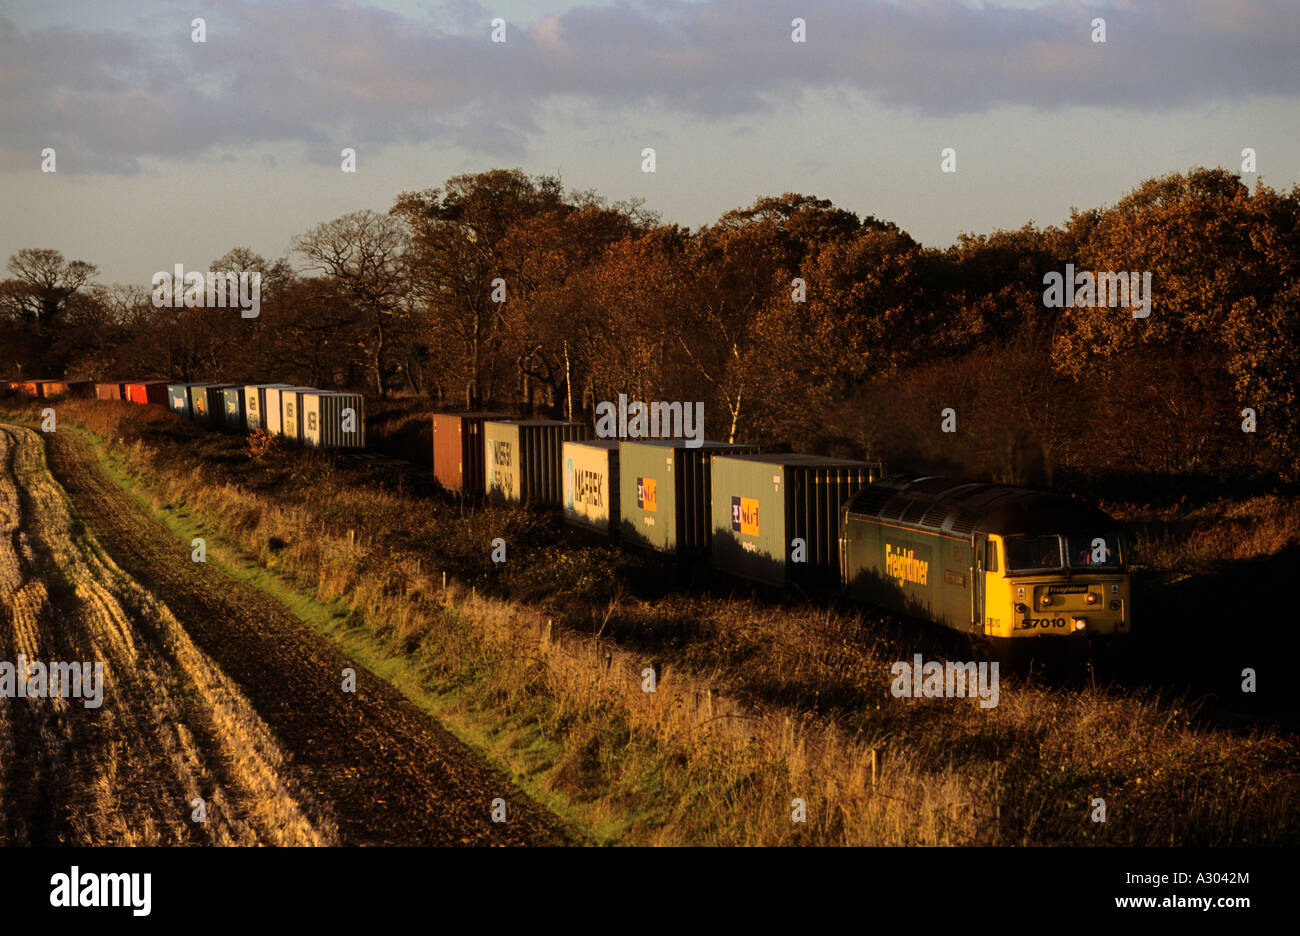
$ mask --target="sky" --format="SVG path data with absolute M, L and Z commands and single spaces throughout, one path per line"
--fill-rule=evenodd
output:
M 293 236 L 353 210 L 387 211 L 400 192 L 434 187 L 461 173 L 516 167 L 618 200 L 639 196 L 666 221 L 696 227 L 764 195 L 797 192 L 823 197 L 857 214 L 893 221 L 927 246 L 946 247 L 962 234 L 1065 222 L 1071 211 L 1114 203 L 1144 179 L 1201 165 L 1241 171 L 1243 148 L 1254 148 L 1258 172 L 1242 178 L 1289 190 L 1300 177 L 1300 0 L 1137 0 L 981 3 L 940 0 L 562 2 L 558 0 L 330 2 L 322 0 L 2 0 L 0 9 L 0 259 L 24 247 L 49 247 L 99 266 L 99 281 L 147 284 L 155 270 L 202 269 L 237 245 L 272 259 L 289 253 Z M 356 150 L 356 173 L 340 171 L 344 147 Z M 955 149 L 956 173 L 940 171 L 945 147 Z M 45 148 L 54 148 L 56 172 L 41 172 Z M 206 42 L 193 42 L 193 18 L 205 20 Z M 655 173 L 643 172 L 644 148 L 655 149 Z M 492 42 L 493 19 L 505 21 L 505 42 Z M 806 42 L 792 42 L 793 19 L 803 20 Z M 1093 42 L 1096 18 L 1105 19 L 1105 43 Z

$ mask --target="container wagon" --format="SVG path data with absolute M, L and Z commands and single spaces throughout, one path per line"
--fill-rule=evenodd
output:
M 40 390 L 42 397 L 50 399 L 63 396 L 82 397 L 89 396 L 93 384 L 89 381 L 76 380 L 68 381 L 51 381 L 42 381 Z
M 263 417 L 266 430 L 274 435 L 284 435 L 283 424 L 283 413 L 285 398 L 293 392 L 313 389 L 305 387 L 283 384 L 266 385 L 263 406 Z
M 226 428 L 236 431 L 245 431 L 246 427 L 245 418 L 245 388 L 240 385 L 232 385 L 224 388 L 222 392 L 223 408 L 223 416 L 222 423 Z
M 562 455 L 564 474 L 563 510 L 566 523 L 594 531 L 606 536 L 616 536 L 620 519 L 619 506 L 619 441 L 614 439 L 567 441 L 562 444 Z
M 168 382 L 160 380 L 152 380 L 148 381 L 127 382 L 123 389 L 124 394 L 122 398 L 127 401 L 141 404 L 168 405 Z
M 189 416 L 189 402 L 185 383 L 168 383 L 167 388 L 167 405 L 172 411 L 184 416 Z
M 758 452 L 755 446 L 705 441 L 700 447 L 688 447 L 683 439 L 622 441 L 620 445 L 619 528 L 622 541 L 642 548 L 686 554 L 702 554 L 709 550 L 712 538 L 711 505 L 711 457 L 717 454 L 741 454 Z
M 224 392 L 231 385 L 219 384 L 205 384 L 192 387 L 191 399 L 194 415 L 196 419 L 214 426 L 222 426 L 225 422 L 225 399 Z
M 318 392 L 316 388 L 284 388 L 279 393 L 281 408 L 281 434 L 286 438 L 297 441 L 303 441 L 302 394 Z
M 268 424 L 267 401 L 268 390 L 286 388 L 288 384 L 253 384 L 244 386 L 245 422 L 248 431 L 270 431 Z M 278 395 L 275 400 L 278 409 L 279 401 Z M 278 418 L 274 424 L 279 425 Z
M 365 447 L 364 423 L 364 398 L 361 394 L 314 390 L 300 393 L 303 440 L 309 447 L 331 449 L 361 449 Z
M 485 492 L 485 445 L 483 437 L 483 426 L 486 421 L 507 421 L 513 418 L 510 414 L 484 411 L 434 413 L 432 421 L 434 479 L 445 489 L 464 494 L 482 496 Z
M 793 584 L 823 586 L 839 583 L 840 513 L 842 506 L 882 472 L 879 463 L 798 454 L 717 456 L 712 459 L 712 495 L 713 559 L 716 569 L 752 580 L 778 586 Z
M 970 634 L 994 638 L 1036 638 L 1110 637 L 1129 633 L 1131 616 L 1130 583 L 1119 524 L 1103 512 L 1071 497 L 1029 489 L 940 478 L 919 476 L 890 478 L 865 488 L 843 510 L 840 531 L 842 575 L 850 596 Z
M 565 441 L 580 440 L 587 438 L 587 427 L 580 423 L 543 419 L 510 421 L 484 421 L 485 494 L 492 500 L 560 508 L 563 495 L 562 464 L 562 446 Z
M 205 382 L 195 382 L 185 384 L 187 398 L 188 412 L 189 417 L 197 420 L 202 418 L 200 411 L 205 405 L 207 388 L 218 385 Z

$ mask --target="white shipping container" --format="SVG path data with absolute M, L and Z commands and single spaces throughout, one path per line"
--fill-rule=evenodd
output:
M 270 411 L 275 410 L 277 424 L 271 431 L 291 439 L 301 439 L 301 412 L 299 396 L 302 392 L 312 392 L 317 388 L 292 387 L 268 388 L 267 410 L 269 424 L 270 420 Z M 276 405 L 271 407 L 272 392 L 277 399 Z
M 618 508 L 619 486 L 619 440 L 611 439 L 588 441 L 565 441 L 562 446 L 563 481 L 564 485 L 563 506 L 565 520 L 571 524 L 592 529 L 609 536 L 616 531 L 620 513 Z
M 301 393 L 302 438 L 307 445 L 318 448 L 364 448 L 364 397 L 359 394 L 324 391 L 311 391 Z
M 245 417 L 248 430 L 278 431 L 280 420 L 277 413 L 275 420 L 271 420 L 268 408 L 268 391 L 273 388 L 277 389 L 290 387 L 286 384 L 257 384 L 245 386 Z M 278 412 L 280 403 L 278 395 L 274 398 L 274 406 Z M 275 429 L 270 428 L 273 422 Z

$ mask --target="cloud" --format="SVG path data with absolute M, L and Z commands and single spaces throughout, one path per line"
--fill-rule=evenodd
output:
M 491 43 L 488 12 L 462 0 L 423 20 L 349 3 L 223 1 L 207 7 L 207 43 L 191 43 L 188 27 L 144 33 L 65 26 L 24 31 L 11 19 L 0 19 L 0 168 L 32 169 L 44 145 L 58 148 L 60 171 L 139 172 L 142 159 L 207 159 L 215 149 L 292 143 L 331 159 L 341 145 L 372 152 L 399 142 L 446 142 L 498 157 L 524 154 L 546 102 L 576 95 L 600 112 L 654 105 L 704 119 L 732 119 L 797 107 L 802 93 L 833 88 L 856 89 L 889 106 L 931 116 L 976 113 L 1008 104 L 1056 111 L 1077 106 L 1115 110 L 1117 121 L 1086 136 L 1091 145 L 1123 144 L 1123 119 L 1194 103 L 1300 91 L 1294 55 L 1300 32 L 1293 0 L 1167 0 L 1094 7 L 1070 0 L 1033 8 L 976 8 L 951 0 L 841 2 L 814 0 L 760 7 L 744 0 L 579 6 L 510 26 L 506 44 Z M 807 21 L 807 43 L 792 43 L 790 22 L 797 15 Z M 1106 18 L 1107 43 L 1090 42 L 1091 20 Z

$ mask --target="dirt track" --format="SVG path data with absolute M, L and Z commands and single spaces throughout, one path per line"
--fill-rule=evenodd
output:
M 101 473 L 86 445 L 63 433 L 43 437 L 28 429 L 0 426 L 0 660 L 105 661 L 104 706 L 87 710 L 79 699 L 0 699 L 0 844 L 37 844 L 555 844 L 566 840 L 556 821 L 505 778 L 387 685 L 359 670 L 355 694 L 340 691 L 347 658 L 274 600 L 189 557 L 191 552 Z M 192 823 L 190 802 L 199 795 L 207 802 L 208 822 Z M 508 822 L 491 822 L 491 800 L 507 800 Z

